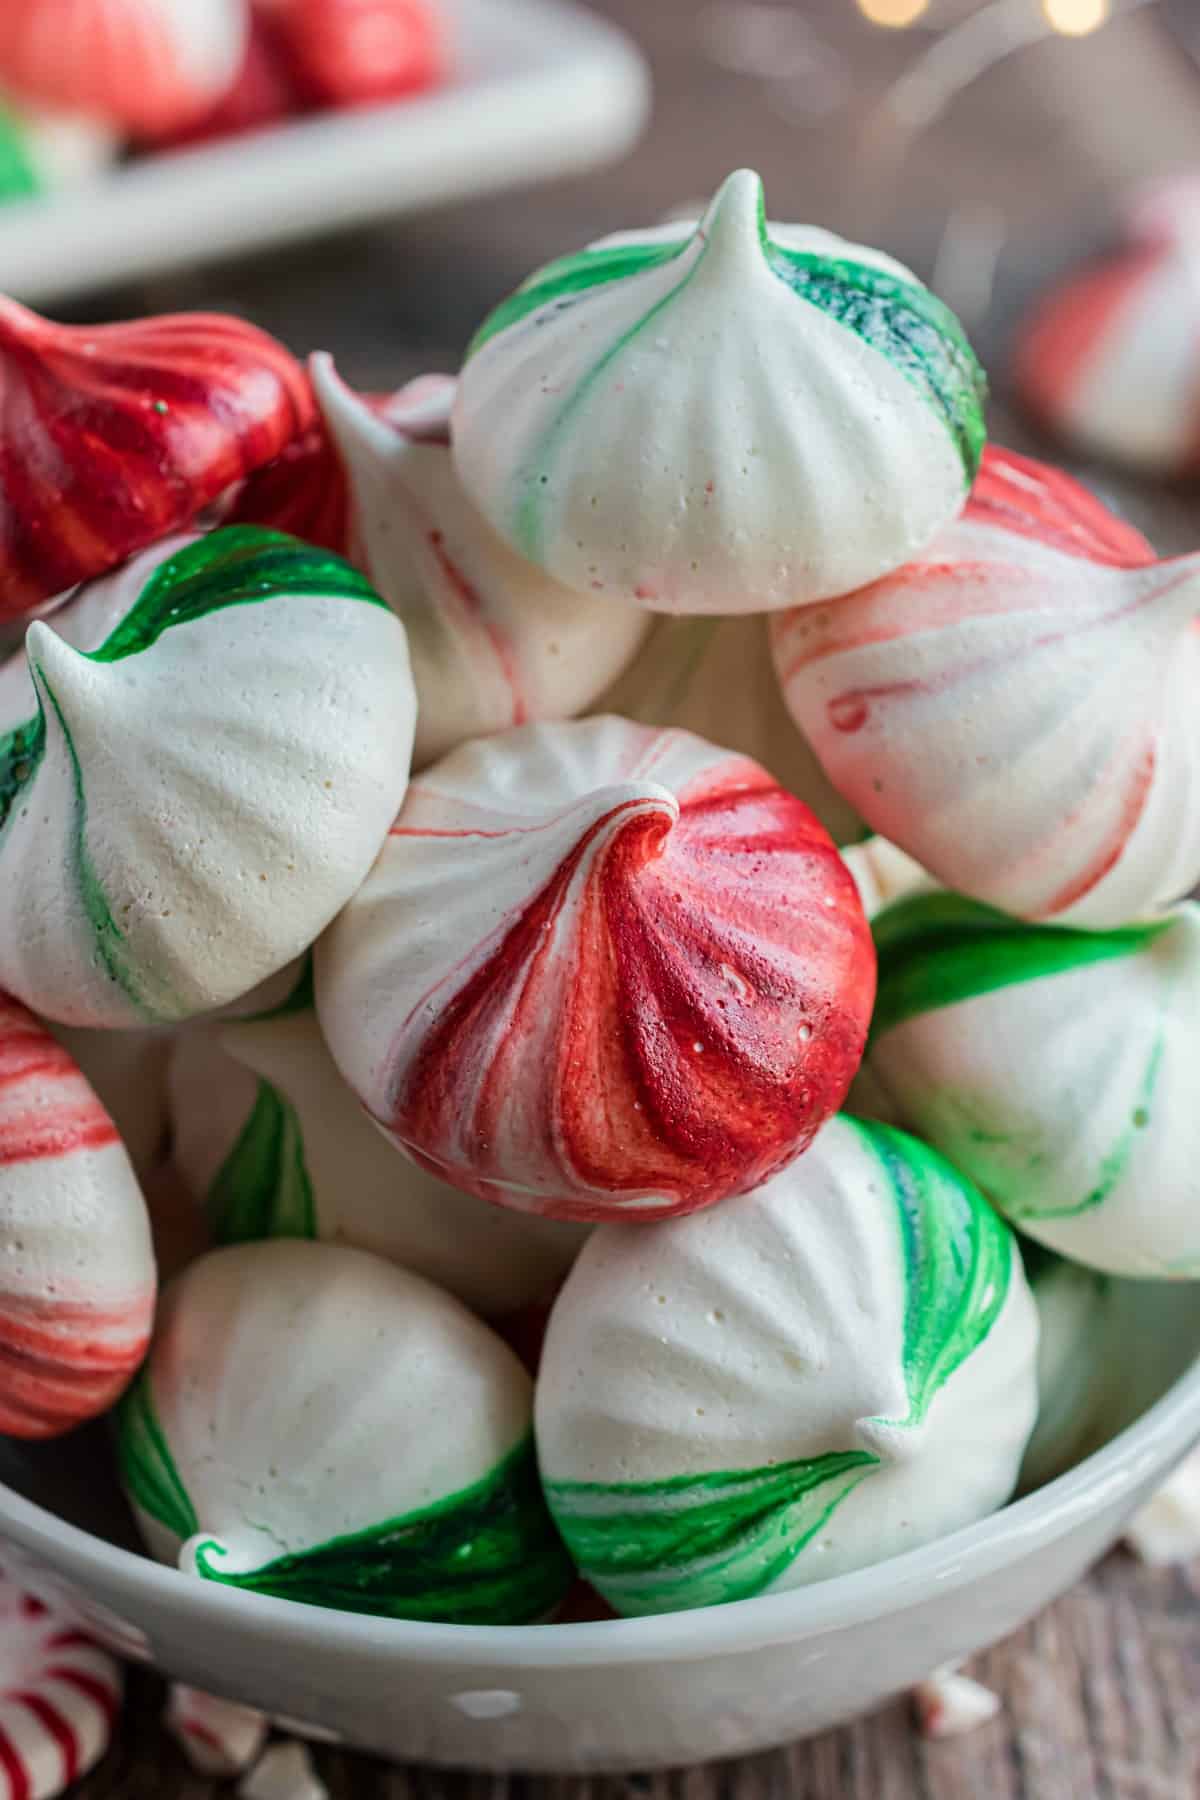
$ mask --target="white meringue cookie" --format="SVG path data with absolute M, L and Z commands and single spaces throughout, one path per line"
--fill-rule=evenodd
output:
M 1101 933 L 1022 924 L 956 895 L 940 893 L 902 900 L 873 921 L 879 957 L 879 991 L 866 1067 L 905 1122 L 953 1160 L 1024 1233 L 1091 1268 L 1129 1276 L 1171 1278 L 1200 1275 L 1200 1109 L 1196 1104 L 1196 1072 L 1200 1059 L 1200 907 L 1186 903 L 1162 920 Z
M 100 119 L 82 114 L 28 106 L 0 90 L 0 202 L 80 187 L 92 182 L 115 162 L 119 149 L 118 135 Z
M 784 787 L 808 805 L 839 844 L 862 833 L 862 822 L 831 785 L 814 754 L 788 713 L 774 669 L 765 618 L 761 616 L 655 618 L 639 654 L 594 705 L 595 713 L 611 713 L 641 723 L 686 730 L 735 752 L 752 757 Z
M 406 626 L 418 700 L 414 764 L 418 769 L 470 738 L 540 719 L 561 719 L 585 710 L 632 657 L 651 624 L 642 610 L 575 593 L 514 553 L 482 518 L 463 492 L 450 455 L 449 420 L 456 383 L 449 377 L 424 377 L 401 390 L 380 410 L 342 384 L 328 355 L 310 359 L 313 384 L 327 427 L 343 461 L 351 494 L 350 554 Z
M 115 1401 L 143 1358 L 153 1320 L 156 1280 L 149 1224 L 143 1197 L 115 1127 L 71 1057 L 24 1008 L 0 994 L 0 1431 L 23 1438 L 51 1438 L 106 1410 Z
M 181 1020 L 239 997 L 305 949 L 350 896 L 367 871 L 406 788 L 415 706 L 403 629 L 362 578 L 338 559 L 274 533 L 240 527 L 159 544 L 28 630 L 25 656 L 0 678 L 0 984 L 46 1015 L 67 1024 L 122 1027 Z
M 151 1552 L 196 1576 L 254 1592 L 387 1616 L 481 1623 L 531 1623 L 553 1610 L 571 1578 L 540 1494 L 531 1429 L 531 1382 L 511 1350 L 453 1299 L 416 1276 L 356 1249 L 278 1240 L 214 1251 L 190 1267 L 164 1293 L 150 1357 L 118 1414 L 121 1473 Z
M 180 1033 L 170 1064 L 173 1157 L 196 1199 L 205 1205 L 216 1244 L 279 1236 L 317 1238 L 351 1245 L 387 1258 L 439 1285 L 483 1316 L 497 1317 L 551 1297 L 584 1240 L 586 1228 L 498 1209 L 441 1182 L 396 1150 L 366 1116 L 340 1077 L 321 1036 L 312 1005 L 302 992 L 276 1013 L 244 1022 Z
M 834 1119 L 808 1152 L 761 1189 L 699 1215 L 654 1226 L 603 1226 L 586 1245 L 552 1312 L 538 1384 L 536 1417 L 539 1458 L 550 1508 L 581 1574 L 621 1612 L 632 1614 L 682 1609 L 793 1587 L 882 1560 L 982 1518 L 1009 1497 L 1035 1414 L 1036 1317 L 1012 1234 L 980 1195 L 934 1152 L 885 1126 Z
M 1114 1283 L 1110 1277 L 1066 1260 L 1027 1241 L 1023 1246 L 1023 1262 L 1039 1316 L 1039 1343 L 1037 1363 L 1038 1417 L 1022 1461 L 1021 1488 L 1035 1488 L 1064 1472 L 1104 1443 L 1110 1434 L 1111 1403 L 1124 1378 L 1119 1332 L 1122 1324 L 1114 1308 Z
M 872 827 L 917 859 L 940 883 L 1017 915 L 1107 928 L 1168 905 L 1200 878 L 1200 556 L 1157 562 L 1145 540 L 1062 472 L 990 446 L 968 508 L 918 562 L 830 607 L 796 610 L 772 622 L 773 645 L 785 698 L 836 788 Z
M 873 992 L 873 949 L 852 881 L 815 816 L 754 763 L 691 736 L 607 717 L 523 728 L 466 745 L 417 779 L 371 874 L 315 950 L 316 992 L 321 1025 L 341 1072 L 377 1123 L 433 1173 L 498 1204 L 575 1219 L 694 1210 L 755 1185 L 799 1152 L 842 1100 L 858 1062 Z
M 759 177 L 744 170 L 729 177 L 693 230 L 670 224 L 604 239 L 537 272 L 483 323 L 461 375 L 454 421 L 454 454 L 465 488 L 499 532 L 557 579 L 579 590 L 668 612 L 747 613 L 826 599 L 876 578 L 911 558 L 961 507 L 983 444 L 982 375 L 955 317 L 898 262 L 814 227 L 766 224 Z

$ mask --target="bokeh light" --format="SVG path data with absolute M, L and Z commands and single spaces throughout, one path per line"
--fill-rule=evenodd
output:
M 859 9 L 869 22 L 882 26 L 897 29 L 913 25 L 928 9 L 931 0 L 856 0 Z
M 1042 0 L 1042 9 L 1047 22 L 1054 31 L 1066 36 L 1082 37 L 1098 29 L 1107 22 L 1111 15 L 1111 0 Z

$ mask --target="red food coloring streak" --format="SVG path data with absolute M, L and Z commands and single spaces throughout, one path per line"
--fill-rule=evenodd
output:
M 223 522 L 229 524 L 253 524 L 284 531 L 312 545 L 346 556 L 349 542 L 349 499 L 342 465 L 322 426 L 315 422 L 285 447 L 279 455 L 249 476 L 236 493 Z
M 26 1690 L 7 1695 L 8 1700 L 24 1707 L 41 1725 L 47 1734 L 55 1743 L 61 1755 L 64 1785 L 74 1781 L 79 1773 L 79 1744 L 74 1727 L 53 1704 L 37 1693 Z
M 455 563 L 445 545 L 444 534 L 440 529 L 430 529 L 427 534 L 431 549 L 443 578 L 473 627 L 484 634 L 499 667 L 504 681 L 512 697 L 511 725 L 516 726 L 529 722 L 529 708 L 523 693 L 519 661 L 510 638 L 487 612 L 482 597 Z
M 1060 469 L 990 444 L 985 452 L 965 510 L 965 518 L 1038 540 L 1054 549 L 1111 567 L 1140 567 L 1156 561 L 1152 545 L 1135 527 L 1114 515 L 1095 495 Z
M 5 996 L 0 996 L 0 1166 L 65 1156 L 80 1150 L 98 1149 L 120 1142 L 115 1127 L 69 1055 L 25 1008 Z
M 68 1665 L 50 1665 L 45 1672 L 47 1677 L 60 1681 L 76 1690 L 94 1703 L 109 1723 L 115 1722 L 118 1710 L 119 1694 L 108 1684 L 86 1671 L 76 1669 Z
M 662 1196 L 657 1206 L 637 1205 L 638 1219 L 683 1214 L 754 1187 L 792 1159 L 841 1102 L 860 1060 L 874 994 L 874 950 L 853 883 L 826 833 L 808 809 L 746 759 L 732 758 L 682 791 L 676 819 L 665 798 L 626 799 L 591 820 L 545 886 L 518 911 L 499 946 L 443 1007 L 399 1083 L 384 1124 L 426 1167 L 479 1196 L 512 1205 L 511 1173 L 493 1160 L 492 1149 L 517 1092 L 539 1167 L 560 1171 L 561 1186 L 523 1196 L 522 1203 L 559 1217 L 611 1217 L 623 1196 Z M 550 1067 L 527 1063 L 526 1045 L 539 1043 L 549 1017 L 555 1018 Z M 569 905 L 570 949 L 555 941 Z
M 82 580 L 98 575 L 186 524 L 234 483 L 279 454 L 314 418 L 314 403 L 304 372 L 285 349 L 259 329 L 224 315 L 167 315 L 97 328 L 54 325 L 11 300 L 0 298 L 0 618 L 25 615 Z
M 1169 252 L 1160 244 L 1151 243 L 1124 249 L 1116 256 L 1086 270 L 1052 290 L 1034 310 L 1018 345 L 1013 369 L 1017 387 L 1029 408 L 1052 427 L 1061 420 L 1108 334 L 1119 328 L 1121 316 L 1136 300 L 1145 282 L 1152 277 Z
M 132 1295 L 122 1308 L 95 1308 L 83 1302 L 35 1300 L 9 1292 L 0 1294 L 0 1431 L 25 1439 L 50 1438 L 108 1409 L 122 1393 L 149 1347 L 154 1301 L 153 1291 Z
M 0 1768 L 7 1783 L 6 1800 L 29 1800 L 31 1791 L 24 1756 L 14 1743 L 6 1729 L 0 1726 Z

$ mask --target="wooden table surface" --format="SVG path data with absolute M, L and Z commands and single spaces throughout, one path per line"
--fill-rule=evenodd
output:
M 880 32 L 855 19 L 851 0 L 819 0 L 769 7 L 681 0 L 607 0 L 598 8 L 624 23 L 647 49 L 658 93 L 651 130 L 629 159 L 592 177 L 451 209 L 434 216 L 100 297 L 74 315 L 91 318 L 197 305 L 238 309 L 281 335 L 297 349 L 331 348 L 351 381 L 379 388 L 428 368 L 452 368 L 480 314 L 544 257 L 707 194 L 729 168 L 747 163 L 764 173 L 772 213 L 867 235 L 929 274 L 946 224 L 1004 239 L 994 305 L 969 322 L 994 370 L 1000 436 L 1020 435 L 1004 408 L 1004 331 L 1024 295 L 1093 234 L 1122 179 L 1200 159 L 1200 79 L 1148 11 L 1121 20 L 1085 42 L 1047 44 L 997 69 L 951 106 L 943 123 L 900 157 L 884 139 L 884 182 L 864 180 L 861 155 L 888 84 L 930 40 L 921 32 Z M 571 1779 L 495 1778 L 392 1768 L 338 1750 L 315 1753 L 334 1800 L 612 1800 L 627 1793 L 677 1800 L 1180 1800 L 1200 1794 L 1200 1567 L 1150 1572 L 1119 1550 L 1065 1598 L 971 1667 L 1004 1701 L 1001 1717 L 967 1737 L 932 1745 L 916 1736 L 905 1700 L 839 1731 L 751 1759 L 649 1777 Z M 191 1773 L 160 1725 L 161 1684 L 135 1672 L 118 1745 L 77 1792 L 89 1800 L 203 1800 L 225 1790 Z M 1187 545 L 1193 507 L 1189 498 L 1136 491 L 1102 477 L 1102 484 L 1169 550 Z

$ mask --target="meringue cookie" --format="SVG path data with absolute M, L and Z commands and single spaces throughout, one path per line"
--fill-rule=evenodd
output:
M 374 1120 L 423 1166 L 467 1191 L 516 1209 L 587 1220 L 633 1211 L 643 1218 L 694 1210 L 756 1185 L 795 1156 L 841 1102 L 859 1060 L 874 988 L 870 937 L 850 878 L 817 819 L 755 764 L 681 732 L 655 731 L 612 717 L 522 728 L 463 747 L 417 780 L 369 878 L 316 948 L 317 1011 L 336 1063 Z
M 92 114 L 136 135 L 168 133 L 205 109 L 234 81 L 244 52 L 248 18 L 245 0 L 23 0 L 0 8 L 0 81 L 30 98 Z
M 386 1616 L 471 1623 L 528 1623 L 547 1615 L 566 1591 L 571 1573 L 541 1501 L 532 1436 L 530 1380 L 506 1346 L 453 1299 L 419 1278 L 355 1249 L 280 1240 L 215 1251 L 194 1264 L 165 1291 L 150 1357 L 118 1415 L 121 1472 L 150 1551 L 197 1577 L 250 1591 Z
M 381 411 L 341 383 L 328 356 L 315 356 L 311 365 L 313 385 L 329 432 L 342 457 L 351 491 L 350 555 L 405 623 L 419 702 L 414 763 L 419 768 L 471 738 L 536 720 L 565 718 L 587 708 L 633 656 L 651 624 L 643 610 L 572 592 L 511 551 L 478 514 L 463 492 L 450 457 L 449 418 L 456 385 L 452 378 L 425 377 L 400 390 Z
M 760 615 L 723 617 L 657 617 L 637 657 L 597 701 L 593 711 L 618 715 L 641 723 L 686 730 L 756 760 L 776 781 L 808 805 L 838 844 L 861 834 L 862 821 L 835 791 L 786 709 L 774 669 L 765 618 Z
M 793 1587 L 882 1560 L 980 1519 L 1008 1498 L 1034 1418 L 1037 1321 L 1012 1234 L 973 1187 L 932 1150 L 885 1126 L 837 1118 L 826 1125 L 807 1154 L 759 1190 L 699 1215 L 654 1226 L 603 1226 L 586 1245 L 554 1308 L 538 1383 L 536 1419 L 539 1458 L 549 1505 L 580 1573 L 623 1614 L 685 1609 Z
M 275 533 L 242 527 L 160 543 L 27 632 L 26 662 L 5 670 L 0 689 L 0 984 L 47 1016 L 68 1024 L 120 1027 L 177 1021 L 233 1000 L 299 954 L 345 902 L 367 871 L 405 790 L 415 708 L 403 629 L 358 573 L 340 561 Z
M 80 114 L 27 106 L 0 92 L 0 203 L 87 185 L 114 163 L 120 147 L 115 133 L 98 119 Z
M 330 1800 L 329 1790 L 317 1774 L 310 1752 L 304 1744 L 294 1741 L 274 1743 L 238 1785 L 238 1800 Z
M 51 1023 L 48 1028 L 72 1058 L 112 1120 L 121 1141 L 139 1178 L 159 1164 L 165 1152 L 168 1128 L 167 1066 L 173 1034 L 164 1030 L 101 1031 L 75 1028 Z
M 300 992 L 286 1007 L 259 1019 L 180 1034 L 170 1065 L 173 1157 L 196 1199 L 204 1202 L 217 1244 L 288 1235 L 341 1242 L 388 1258 L 443 1287 L 478 1314 L 500 1317 L 552 1295 L 586 1236 L 581 1227 L 500 1210 L 445 1184 L 400 1154 L 369 1121 L 336 1070 L 317 1025 L 309 993 Z
M 230 490 L 218 505 L 221 524 L 253 523 L 286 532 L 309 544 L 343 555 L 349 555 L 348 497 L 341 462 L 321 423 L 315 421 L 288 443 L 277 456 Z
M 989 1688 L 960 1673 L 957 1665 L 949 1665 L 935 1671 L 912 1690 L 912 1699 L 922 1737 L 939 1740 L 968 1733 L 1000 1714 L 1002 1704 L 999 1695 Z
M 120 324 L 80 327 L 55 324 L 0 296 L 0 619 L 24 616 L 186 525 L 237 479 L 276 456 L 313 419 L 313 400 L 302 370 L 281 344 L 242 320 L 213 314 L 163 315 Z
M 853 877 L 866 918 L 871 920 L 888 905 L 913 893 L 933 890 L 937 885 L 923 868 L 898 847 L 879 835 L 873 833 L 841 849 L 841 856 Z
M 1200 467 L 1200 416 L 1196 396 L 1200 380 L 1200 349 L 1196 327 L 1200 302 L 1200 218 L 1180 233 L 1185 217 L 1178 216 L 1170 231 L 1148 233 L 1062 281 L 1039 301 L 1020 328 L 1013 374 L 1019 395 L 1041 424 L 1074 449 L 1117 462 L 1140 474 L 1166 477 L 1195 474 Z
M 123 1679 L 120 1665 L 80 1629 L 71 1613 L 49 1609 L 40 1598 L 23 1590 L 8 1572 L 0 1572 L 0 1642 L 3 1646 L 3 1679 L 0 1683 L 0 1767 L 4 1772 L 4 1793 L 13 1800 L 53 1800 L 91 1771 L 109 1748 L 122 1703 Z
M 377 104 L 419 92 L 435 84 L 445 74 L 448 56 L 448 17 L 445 9 L 431 0 L 270 0 L 270 19 L 302 93 L 313 106 L 338 108 Z
M 1111 1278 L 1063 1259 L 1027 1240 L 1023 1247 L 1023 1262 L 1039 1316 L 1037 1375 L 1039 1401 L 1037 1423 L 1025 1451 L 1021 1474 L 1022 1489 L 1036 1488 L 1062 1473 L 1106 1442 L 1114 1388 L 1119 1391 L 1124 1374 L 1119 1334 L 1121 1322 L 1113 1310 L 1114 1287 Z
M 213 1779 L 229 1779 L 246 1771 L 258 1760 L 268 1737 L 268 1721 L 263 1713 L 196 1688 L 172 1682 L 163 1716 L 164 1727 L 178 1742 L 193 1769 Z
M 151 1334 L 156 1284 L 149 1225 L 141 1192 L 112 1122 L 71 1058 L 24 1008 L 0 994 L 0 1431 L 23 1438 L 48 1438 L 64 1432 L 111 1407 L 140 1363 Z
M 830 598 L 886 573 L 915 555 L 962 506 L 984 442 L 982 375 L 955 317 L 898 262 L 814 227 L 766 224 L 760 179 L 744 169 L 729 177 L 694 229 L 673 224 L 606 238 L 537 272 L 484 321 L 462 371 L 454 421 L 454 454 L 465 488 L 502 536 L 557 579 L 579 590 L 668 612 L 749 613 Z
M 837 789 L 868 821 L 948 886 L 1018 916 L 1109 928 L 1172 902 L 1200 879 L 1200 642 L 1200 555 L 1156 563 L 1145 540 L 1060 471 L 990 447 L 968 508 L 919 562 L 829 608 L 799 609 L 772 622 L 773 647 L 786 700 Z
M 873 922 L 879 955 L 879 990 L 867 1066 L 905 1122 L 953 1160 L 1023 1232 L 1076 1261 L 1113 1274 L 1166 1278 L 1200 1275 L 1200 1112 L 1195 1103 L 1196 1070 L 1200 1056 L 1200 907 L 1186 903 L 1162 920 L 1101 933 L 1024 925 L 959 896 L 917 895 L 888 909 Z

